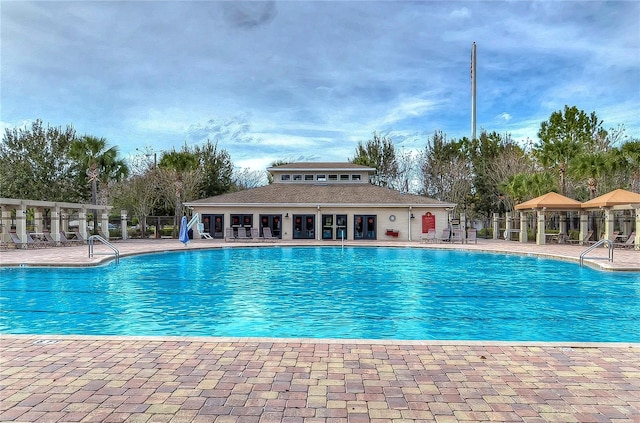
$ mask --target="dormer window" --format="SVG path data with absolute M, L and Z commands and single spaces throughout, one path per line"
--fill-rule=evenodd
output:
M 283 174 L 282 176 L 281 174 L 281 181 L 289 181 L 291 179 L 291 175 L 287 174 Z
M 351 179 L 354 181 L 360 181 L 361 179 L 361 175 L 359 174 L 355 174 L 351 176 Z
M 336 174 L 329 174 L 328 176 L 328 180 L 331 181 L 337 181 L 338 179 L 338 175 Z
M 297 175 L 294 174 L 293 177 L 293 181 L 301 181 L 302 179 L 302 175 L 299 174 Z
M 318 174 L 317 176 L 316 174 L 316 180 L 320 182 L 326 182 L 326 175 L 322 174 Z
M 314 175 L 310 174 L 306 174 L 308 175 L 304 175 L 304 180 L 307 181 L 313 181 L 314 179 Z
M 341 174 L 340 177 L 340 181 L 349 181 L 349 175 L 347 174 Z

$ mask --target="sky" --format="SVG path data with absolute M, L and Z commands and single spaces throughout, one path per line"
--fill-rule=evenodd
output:
M 38 118 L 50 126 L 72 125 L 78 133 L 105 138 L 110 146 L 118 146 L 122 157 L 134 158 L 142 151 L 165 152 L 210 141 L 229 152 L 234 166 L 262 171 L 274 161 L 346 161 L 353 158 L 358 143 L 372 139 L 374 132 L 392 139 L 398 151 L 421 151 L 435 131 L 443 131 L 450 140 L 471 135 L 471 89 L 470 66 L 472 42 L 477 44 L 477 131 L 496 131 L 528 146 L 536 142 L 540 124 L 566 105 L 597 114 L 606 130 L 624 125 L 627 136 L 640 139 L 640 2 L 636 1 L 303 1 L 291 2 L 145 1 L 0 1 L 0 124 L 2 128 L 23 127 Z

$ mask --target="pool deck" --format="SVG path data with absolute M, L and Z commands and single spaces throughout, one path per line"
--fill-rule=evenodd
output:
M 399 423 L 404 422 L 640 422 L 640 344 L 440 341 L 285 339 L 23 335 L 0 335 L 0 421 L 35 422 L 343 422 Z M 102 254 L 89 260 L 86 246 L 0 252 L 1 266 L 63 265 L 88 266 L 112 259 Z M 557 245 L 538 246 L 505 241 L 479 240 L 477 245 L 380 242 L 374 244 L 403 247 L 448 248 L 551 256 L 576 262 L 585 247 Z M 219 241 L 193 241 L 186 247 L 175 240 L 117 241 L 122 256 L 146 252 L 232 246 Z M 613 263 L 608 263 L 605 249 L 597 249 L 584 263 L 611 270 L 640 270 L 640 251 L 615 250 Z M 307 242 L 303 245 L 328 245 L 324 242 Z M 368 243 L 348 243 L 344 245 L 373 245 Z M 275 245 L 295 245 L 283 242 Z

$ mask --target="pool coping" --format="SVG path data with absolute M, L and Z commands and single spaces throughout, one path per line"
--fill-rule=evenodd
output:
M 0 333 L 0 340 L 6 338 L 44 340 L 118 340 L 125 342 L 143 341 L 154 342 L 194 342 L 217 343 L 290 343 L 313 344 L 317 343 L 330 344 L 375 345 L 455 346 L 510 346 L 533 347 L 578 348 L 640 348 L 640 342 L 609 342 L 551 341 L 528 341 L 524 340 L 516 341 L 490 340 L 418 340 L 351 338 L 307 338 L 295 337 L 289 338 L 267 337 L 251 337 L 179 336 L 154 336 L 146 335 L 142 336 L 130 335 L 68 335 L 46 334 L 6 334 Z

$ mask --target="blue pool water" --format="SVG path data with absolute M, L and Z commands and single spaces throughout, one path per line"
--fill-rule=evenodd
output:
M 640 272 L 604 272 L 562 261 L 512 255 L 403 248 L 267 247 L 263 248 L 234 248 L 154 254 L 125 258 L 116 264 L 94 268 L 1 268 L 0 273 L 0 334 L 184 335 L 197 336 L 291 337 L 397 339 L 570 341 L 640 342 Z

